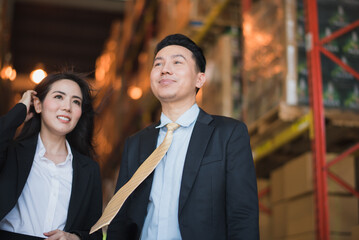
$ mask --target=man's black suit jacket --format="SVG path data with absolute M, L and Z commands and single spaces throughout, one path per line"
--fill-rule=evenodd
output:
M 17 202 L 26 182 L 31 169 L 35 153 L 38 138 L 37 134 L 29 138 L 19 142 L 13 140 L 17 127 L 22 124 L 26 116 L 26 106 L 23 104 L 17 104 L 9 113 L 4 116 L 0 117 L 0 190 L 1 194 L 0 203 L 0 219 L 2 219 L 10 212 Z M 68 232 L 73 232 L 81 235 L 82 239 L 102 239 L 102 234 L 101 230 L 89 236 L 89 231 L 91 227 L 98 219 L 101 215 L 102 209 L 102 193 L 99 167 L 97 163 L 88 157 L 79 153 L 75 150 L 71 148 L 73 155 L 73 178 L 72 189 L 66 224 L 64 230 Z
M 181 185 L 178 210 L 178 218 L 181 236 L 185 240 L 211 240 L 232 239 L 255 240 L 259 239 L 258 216 L 258 201 L 255 171 L 247 128 L 244 123 L 226 117 L 210 115 L 200 110 L 190 141 L 185 160 Z M 153 172 L 131 195 L 126 201 L 121 209 L 110 225 L 108 231 L 108 240 L 127 239 L 139 239 L 146 215 L 153 177 Z M 123 186 L 130 178 L 141 164 L 152 152 L 156 147 L 159 131 L 153 124 L 126 140 L 116 190 Z

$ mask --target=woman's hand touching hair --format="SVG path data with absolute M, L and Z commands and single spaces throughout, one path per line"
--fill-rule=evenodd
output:
M 35 95 L 37 94 L 36 91 L 32 90 L 27 90 L 22 96 L 22 97 L 19 102 L 19 103 L 23 103 L 26 106 L 27 110 L 27 115 L 25 121 L 26 122 L 33 117 L 33 113 L 31 111 L 30 113 L 30 108 L 33 104 L 36 97 Z

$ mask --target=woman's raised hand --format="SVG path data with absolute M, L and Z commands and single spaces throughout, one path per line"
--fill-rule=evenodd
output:
M 36 91 L 32 90 L 27 90 L 22 96 L 22 97 L 19 102 L 24 104 L 26 106 L 27 110 L 27 115 L 25 121 L 25 122 L 32 118 L 33 117 L 33 113 L 29 112 L 31 105 L 33 105 L 33 101 L 36 97 L 35 95 L 37 94 Z

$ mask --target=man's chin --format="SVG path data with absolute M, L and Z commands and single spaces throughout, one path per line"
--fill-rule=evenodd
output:
M 158 95 L 157 97 L 162 103 L 162 101 L 164 102 L 168 102 L 172 101 L 176 99 L 176 95 L 174 94 L 160 94 L 162 95 Z

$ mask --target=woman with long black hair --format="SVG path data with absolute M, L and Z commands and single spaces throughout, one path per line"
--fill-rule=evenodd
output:
M 34 90 L 29 90 L 24 93 L 21 100 L 5 115 L 0 118 L 0 239 L 40 239 L 47 238 L 51 240 L 60 239 L 102 239 L 102 233 L 99 231 L 91 235 L 88 234 L 91 227 L 101 215 L 102 207 L 102 195 L 100 173 L 98 164 L 93 160 L 95 154 L 93 146 L 94 112 L 92 102 L 91 88 L 86 80 L 74 73 L 67 72 L 48 75 Z M 14 138 L 17 129 L 24 121 L 25 123 L 18 137 Z

